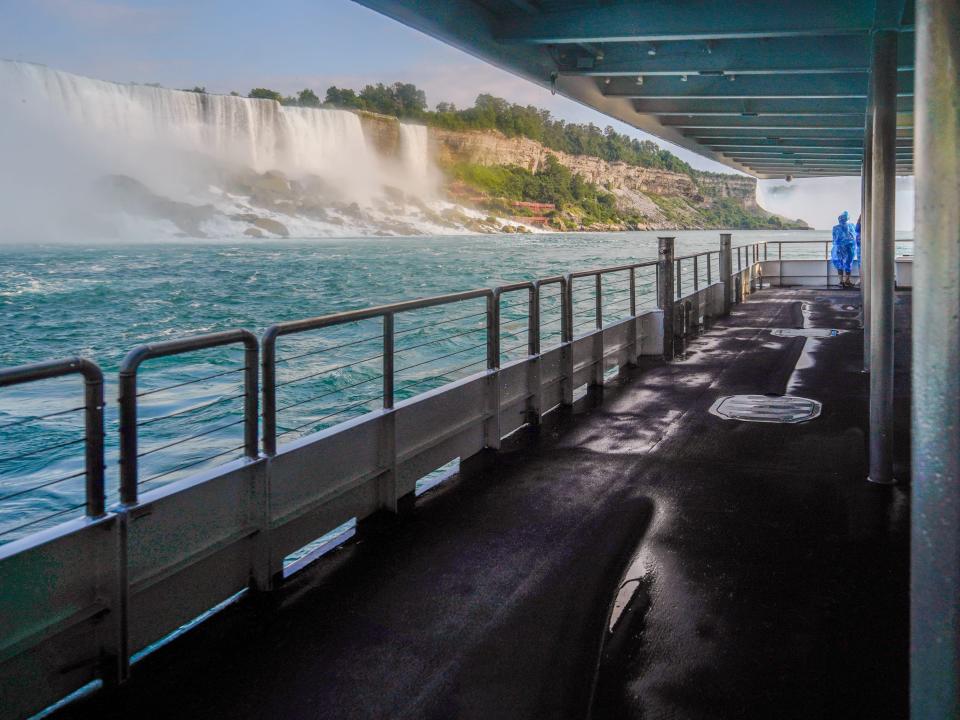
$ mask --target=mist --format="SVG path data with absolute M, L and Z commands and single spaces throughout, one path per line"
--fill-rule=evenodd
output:
M 104 82 L 25 63 L 0 61 L 0 202 L 0 242 L 17 244 L 94 238 L 151 239 L 158 235 L 252 234 L 251 222 L 277 235 L 374 234 L 394 222 L 393 234 L 411 231 L 394 220 L 404 216 L 407 197 L 422 202 L 436 199 L 439 177 L 428 156 L 425 127 L 400 126 L 396 156 L 383 156 L 369 143 L 356 113 L 322 108 L 285 107 L 274 101 L 171 90 L 153 86 Z
M 802 219 L 817 229 L 830 229 L 837 221 L 837 216 L 844 210 L 848 211 L 853 222 L 860 215 L 861 201 L 861 179 L 857 177 L 838 177 L 834 178 L 810 178 L 796 179 L 789 182 L 781 180 L 762 180 L 758 181 L 757 200 L 764 208 L 787 217 Z M 896 230 L 911 232 L 914 226 L 914 189 L 912 177 L 898 177 L 897 181 L 896 204 Z

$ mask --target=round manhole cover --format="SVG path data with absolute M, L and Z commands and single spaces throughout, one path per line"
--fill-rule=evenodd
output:
M 793 329 L 795 328 L 778 328 L 771 330 L 771 335 L 782 337 L 800 337 L 819 338 L 830 337 L 839 335 L 842 331 L 837 329 L 819 328 Z
M 735 395 L 720 398 L 710 407 L 710 413 L 724 419 L 752 422 L 781 423 L 799 423 L 811 420 L 819 416 L 822 408 L 821 403 L 815 400 L 795 396 Z

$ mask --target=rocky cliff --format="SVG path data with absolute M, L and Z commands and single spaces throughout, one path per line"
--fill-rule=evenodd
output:
M 434 154 L 441 167 L 464 162 L 485 165 L 516 165 L 535 173 L 542 167 L 548 154 L 555 156 L 561 164 L 590 182 L 614 194 L 622 211 L 643 218 L 642 229 L 706 228 L 718 226 L 714 211 L 727 199 L 731 199 L 741 208 L 761 221 L 775 216 L 760 207 L 756 199 L 756 180 L 752 177 L 731 174 L 697 173 L 693 175 L 608 161 L 595 157 L 570 154 L 549 149 L 538 142 L 525 137 L 508 137 L 498 132 L 478 131 L 452 131 L 430 127 L 430 136 Z M 783 219 L 784 226 L 805 227 L 801 222 Z

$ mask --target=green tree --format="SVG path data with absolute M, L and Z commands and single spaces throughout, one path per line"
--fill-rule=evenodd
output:
M 324 104 L 335 107 L 344 108 L 365 109 L 365 102 L 351 89 L 341 89 L 334 86 L 327 88 Z
M 248 97 L 255 99 L 263 99 L 274 100 L 278 102 L 282 102 L 284 98 L 279 92 L 264 88 L 254 88 L 249 92 Z
M 319 107 L 321 103 L 320 99 L 313 90 L 305 88 L 298 93 L 297 99 L 300 106 L 305 107 Z

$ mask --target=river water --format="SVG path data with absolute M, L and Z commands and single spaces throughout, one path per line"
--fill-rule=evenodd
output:
M 656 258 L 656 233 L 611 233 L 301 240 L 223 240 L 120 244 L 0 245 L 0 367 L 82 354 L 100 363 L 107 377 L 107 502 L 115 501 L 118 489 L 115 374 L 125 353 L 141 344 L 241 327 L 260 333 L 272 323 L 374 305 Z M 228 348 L 146 362 L 140 379 L 140 479 L 147 490 L 208 466 L 239 456 L 242 442 L 242 352 Z M 82 442 L 81 382 L 74 377 L 0 389 L 0 543 L 83 512 Z M 366 321 L 330 330 L 282 338 L 278 346 L 278 394 L 280 443 L 379 407 L 381 383 L 380 322 Z M 397 319 L 397 394 L 400 399 L 482 369 L 485 355 L 482 299 L 444 308 L 407 314 Z M 524 294 L 504 298 L 502 344 L 507 358 L 524 355 L 526 316 Z M 829 240 L 827 232 L 744 232 L 734 232 L 734 245 L 770 240 Z M 716 231 L 677 232 L 679 254 L 719 248 Z M 542 315 L 544 348 L 559 339 L 557 294 L 544 292 Z M 624 295 L 625 274 L 605 285 L 609 319 L 622 318 L 629 308 Z M 575 324 L 592 325 L 593 290 L 578 291 Z M 638 274 L 640 302 L 652 302 L 652 277 Z M 823 247 L 812 245 L 805 252 L 822 257 Z

